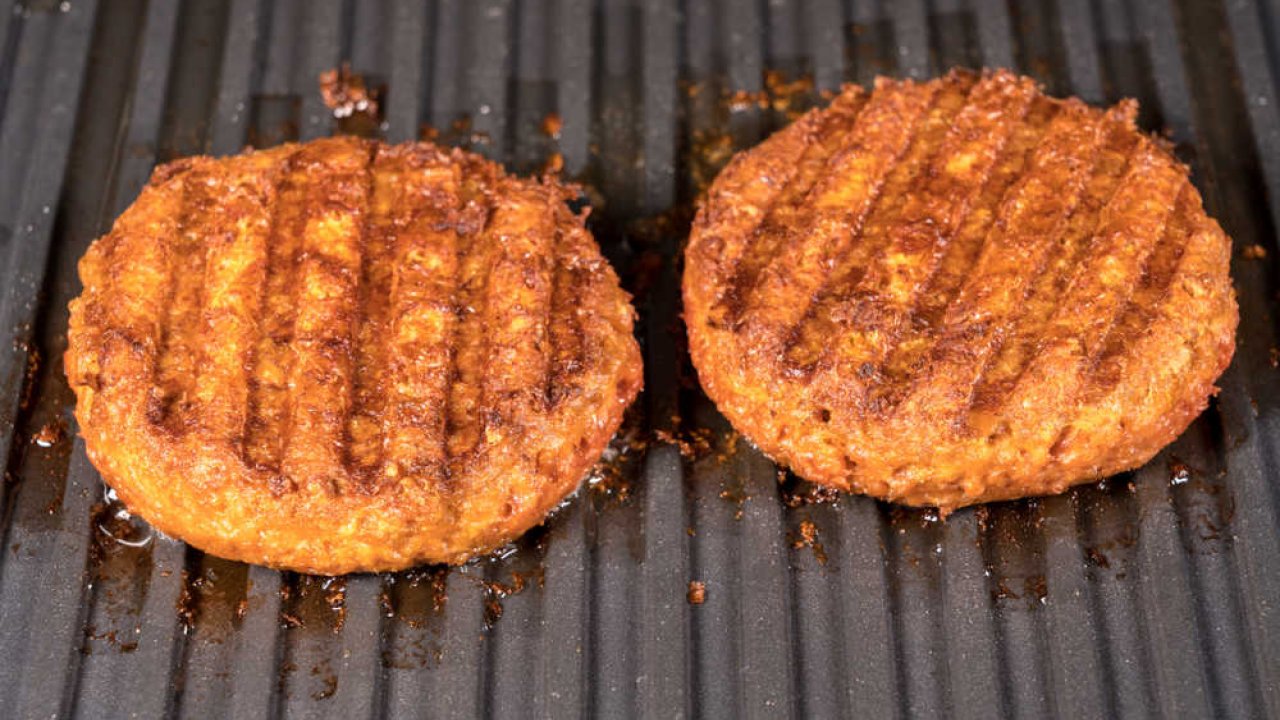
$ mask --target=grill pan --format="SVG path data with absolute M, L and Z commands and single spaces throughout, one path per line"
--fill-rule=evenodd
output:
M 1280 717 L 1280 401 L 1275 224 L 1280 216 L 1280 6 L 1272 0 L 846 0 L 790 2 L 726 0 L 414 0 L 387 2 L 276 0 L 25 0 L 0 15 L 0 330 L 0 449 L 6 457 L 0 575 L 0 714 L 13 717 L 890 717 Z M 404 142 L 431 131 L 530 173 L 559 152 L 567 174 L 586 183 L 595 235 L 637 299 L 648 387 L 592 485 L 507 552 L 459 568 L 321 579 L 222 561 L 160 536 L 120 512 L 75 438 L 71 395 L 61 371 L 68 301 L 78 293 L 75 261 L 137 195 L 155 163 L 199 152 L 221 154 L 347 130 L 322 103 L 317 76 L 344 63 L 384 90 L 381 138 Z M 927 78 L 956 65 L 1012 67 L 1096 104 L 1138 97 L 1143 128 L 1167 135 L 1236 245 L 1233 272 L 1242 305 L 1238 354 L 1208 412 L 1145 468 L 1055 497 L 959 511 L 947 520 L 849 495 L 835 502 L 779 470 L 734 434 L 697 387 L 681 340 L 678 256 L 694 198 L 732 150 L 749 147 L 844 81 L 867 83 L 878 74 Z M 706 588 L 701 605 L 688 600 L 691 580 Z M 542 127 L 551 112 L 562 120 L 558 136 Z

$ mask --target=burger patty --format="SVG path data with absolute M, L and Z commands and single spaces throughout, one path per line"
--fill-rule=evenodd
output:
M 141 195 L 79 263 L 85 292 L 72 303 L 66 367 L 89 457 L 128 507 L 160 530 L 219 556 L 294 570 L 331 574 L 395 569 L 426 562 L 458 562 L 510 540 L 540 521 L 574 489 L 602 452 L 643 383 L 629 300 L 579 217 L 565 204 L 576 192 L 551 180 L 536 182 L 507 176 L 500 167 L 473 154 L 422 144 L 389 145 L 338 137 L 220 159 L 193 157 L 158 168 Z
M 908 504 L 951 508 L 980 502 L 1051 493 L 1144 464 L 1203 411 L 1233 353 L 1238 311 L 1229 275 L 1230 240 L 1206 213 L 1184 166 L 1135 127 L 1136 103 L 1127 100 L 1106 111 L 1042 95 L 1033 80 L 1002 72 L 956 72 L 929 82 L 878 80 L 870 93 L 855 86 L 731 162 L 711 188 L 697 215 L 687 249 L 683 291 L 691 354 L 704 388 L 733 425 L 768 454 L 807 480 Z

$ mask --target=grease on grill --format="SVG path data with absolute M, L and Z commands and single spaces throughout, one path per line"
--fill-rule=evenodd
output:
M 331 697 L 336 693 L 338 685 L 338 677 L 333 669 L 329 658 L 325 658 L 310 669 L 310 675 L 318 681 L 318 686 L 309 696 L 314 700 L 323 700 Z
M 26 361 L 24 372 L 22 389 L 19 401 L 19 410 L 24 411 L 30 409 L 36 386 L 36 378 L 40 370 L 42 358 L 39 350 L 24 340 L 15 340 L 14 349 L 19 352 L 25 353 Z
M 130 515 L 111 490 L 106 489 L 102 501 L 94 504 L 90 512 L 89 581 L 88 587 L 96 593 L 95 619 L 86 624 L 80 649 L 83 654 L 91 654 L 96 649 L 108 649 L 123 653 L 132 652 L 137 646 L 136 637 L 140 631 L 140 608 L 139 583 L 146 578 L 151 558 L 151 543 L 154 536 L 149 526 Z
M 531 583 L 542 589 L 545 584 L 545 574 L 543 568 L 537 567 L 527 572 L 512 572 L 509 581 L 505 582 L 490 580 L 482 581 L 481 585 L 484 592 L 484 618 L 486 628 L 491 628 L 502 616 L 504 611 L 503 600 L 524 591 Z
M 279 591 L 281 600 L 280 623 L 282 628 L 289 630 L 308 628 L 325 628 L 336 634 L 341 632 L 346 620 L 346 582 L 344 577 L 331 577 L 308 575 L 295 575 L 289 581 L 282 583 Z
M 1011 584 L 1011 578 L 1001 578 L 997 579 L 991 593 L 993 603 L 1012 600 L 1025 600 L 1029 609 L 1046 604 L 1048 592 L 1047 580 L 1044 575 L 1038 574 L 1022 578 L 1020 589 L 1017 584 Z

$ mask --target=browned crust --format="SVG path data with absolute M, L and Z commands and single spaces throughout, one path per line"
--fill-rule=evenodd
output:
M 510 540 L 537 523 L 577 485 L 601 453 L 642 384 L 641 358 L 632 333 L 633 309 L 583 223 L 565 204 L 572 191 L 556 182 L 517 180 L 478 156 L 419 143 L 393 146 L 337 137 L 223 159 L 191 158 L 159 168 L 142 194 L 80 261 L 84 293 L 72 303 L 66 371 L 77 396 L 76 413 L 90 458 L 127 506 L 161 530 L 218 556 L 296 570 L 332 574 L 396 569 L 427 562 L 459 562 Z
M 980 502 L 1050 493 L 1141 465 L 1177 436 L 1204 409 L 1233 353 L 1238 311 L 1229 275 L 1230 240 L 1205 212 L 1183 166 L 1135 127 L 1136 104 L 1126 101 L 1107 112 L 1042 95 L 1031 80 L 1000 71 L 976 75 L 960 71 L 927 83 L 879 79 L 872 94 L 850 87 L 834 103 L 838 110 L 814 111 L 730 163 L 711 188 L 695 220 L 686 256 L 683 293 L 691 355 L 705 390 L 731 422 L 768 454 L 809 480 L 908 504 L 952 508 Z

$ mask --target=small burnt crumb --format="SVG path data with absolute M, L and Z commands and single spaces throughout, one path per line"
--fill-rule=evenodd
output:
M 799 536 L 792 541 L 792 549 L 800 549 L 806 547 L 811 549 L 819 564 L 825 565 L 828 559 L 823 545 L 817 538 L 818 533 L 816 525 L 810 520 L 802 520 L 799 526 Z
M 371 86 L 362 75 L 351 70 L 349 63 L 344 63 L 338 68 L 322 72 L 319 77 L 320 92 L 325 105 L 333 112 L 333 116 L 338 119 L 348 118 L 359 114 L 377 118 L 380 106 L 380 90 Z
M 196 597 L 197 585 L 204 579 L 199 576 L 193 578 L 185 569 L 181 574 L 181 589 L 176 604 L 176 609 L 180 625 L 184 634 L 190 634 L 196 623 L 198 612 Z
M 691 580 L 688 585 L 687 596 L 688 603 L 692 605 L 700 605 L 704 603 L 706 598 L 706 587 L 704 582 L 695 580 Z
M 676 445 L 682 457 L 691 460 L 696 460 L 709 454 L 712 448 L 712 431 L 706 428 L 695 428 L 686 432 L 674 432 L 660 429 L 654 431 L 654 437 L 659 442 Z
M 1264 259 L 1267 257 L 1267 251 L 1265 247 L 1259 244 L 1251 244 L 1244 247 L 1242 252 L 1244 257 L 1247 259 L 1255 260 Z
M 436 128 L 428 123 L 422 123 L 419 128 L 418 137 L 419 141 L 432 142 L 435 142 L 440 135 L 440 131 Z
M 1170 484 L 1175 485 L 1180 485 L 1185 483 L 1192 478 L 1192 470 L 1187 464 L 1175 457 L 1172 457 L 1169 462 L 1170 478 Z
M 553 139 L 559 139 L 563 125 L 562 117 L 558 113 L 550 112 L 542 119 L 540 127 L 542 133 L 546 136 Z
M 766 70 L 764 74 L 764 88 L 758 91 L 739 90 L 728 94 L 726 99 L 729 112 L 740 112 L 751 109 L 770 110 L 783 114 L 788 120 L 794 120 L 802 114 L 808 105 L 814 90 L 814 82 L 810 76 L 802 76 L 790 81 L 780 70 Z
M 751 496 L 741 484 L 737 483 L 726 487 L 722 487 L 718 495 L 719 498 L 735 505 L 735 511 L 733 517 L 735 521 L 743 519 L 744 513 L 744 506 L 746 502 L 751 499 Z
M 802 506 L 834 504 L 840 500 L 840 491 L 830 487 L 801 481 L 790 483 L 785 471 L 779 471 L 779 479 L 781 499 L 786 507 L 795 509 Z
M 346 590 L 345 581 L 339 578 L 331 578 L 322 586 L 325 592 L 324 599 L 326 604 L 334 614 L 335 618 L 334 633 L 340 633 L 345 624 L 345 620 L 347 612 L 345 601 Z
M 558 152 L 553 152 L 546 160 L 541 170 L 541 174 L 546 175 L 559 175 L 564 170 L 564 158 L 562 154 Z
M 996 580 L 995 587 L 991 590 L 992 600 L 996 602 L 1008 599 L 1016 599 L 1020 596 L 1010 588 L 1005 580 L 1002 578 Z
M 384 617 L 391 618 L 395 616 L 395 606 L 389 591 L 384 587 L 379 593 L 378 599 L 380 608 Z
M 1280 368 L 1280 348 L 1273 347 L 1268 350 L 1268 361 L 1272 368 Z
M 32 436 L 31 441 L 38 446 L 44 448 L 48 448 L 59 442 L 65 437 L 66 431 L 64 424 L 61 420 L 57 420 L 44 425 Z
M 1110 561 L 1102 551 L 1095 547 L 1086 547 L 1084 550 L 1087 562 L 1097 567 L 1108 569 L 1110 568 Z

